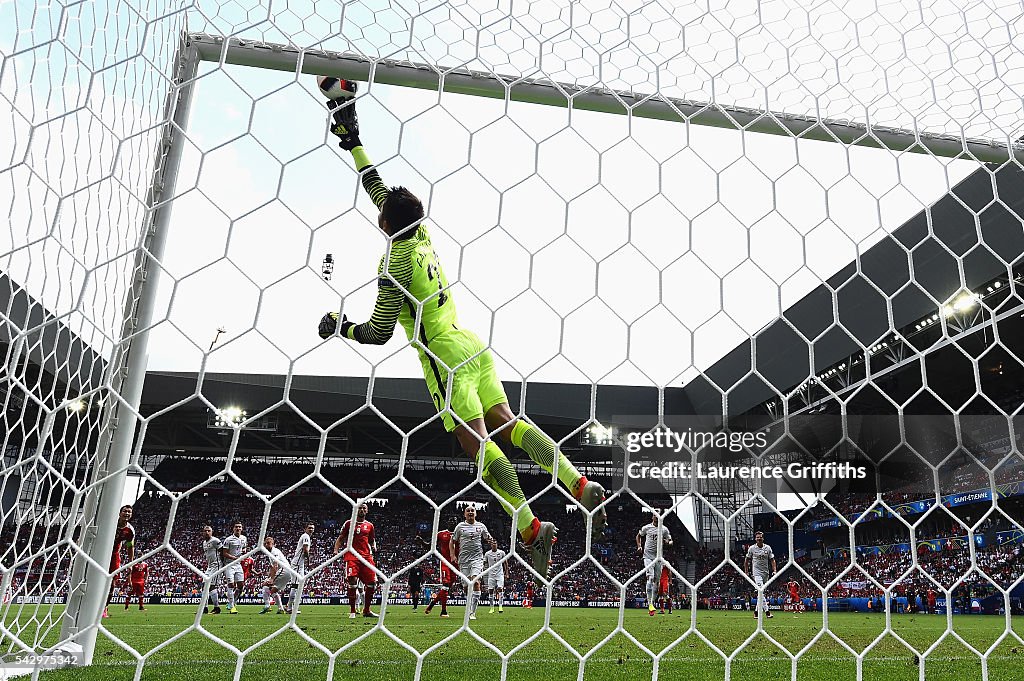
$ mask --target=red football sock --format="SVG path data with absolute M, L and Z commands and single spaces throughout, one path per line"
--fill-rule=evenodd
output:
M 350 586 L 348 589 L 348 598 L 350 605 L 350 612 L 356 613 L 357 592 L 355 586 Z
M 446 612 L 446 609 L 448 597 L 448 592 L 445 588 L 440 591 L 439 600 L 442 608 L 442 612 Z
M 533 543 L 539 531 L 541 523 L 538 518 L 534 518 L 530 526 L 522 531 L 521 534 L 524 543 L 528 545 Z
M 375 584 L 365 584 L 364 603 L 364 613 L 370 613 L 370 604 L 371 604 L 375 589 Z
M 574 491 L 574 496 L 577 500 L 581 498 L 584 489 L 588 482 L 586 475 L 581 475 L 579 480 Z

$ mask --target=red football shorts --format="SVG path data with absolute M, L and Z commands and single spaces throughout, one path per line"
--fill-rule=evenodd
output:
M 356 559 L 346 559 L 346 575 L 349 579 L 353 578 L 357 578 L 365 584 L 376 584 L 376 573 L 368 566 Z M 374 564 L 371 558 L 366 559 L 372 565 Z
M 455 583 L 455 578 L 454 574 L 449 566 L 443 563 L 442 562 L 440 569 L 440 583 L 445 586 L 450 586 Z

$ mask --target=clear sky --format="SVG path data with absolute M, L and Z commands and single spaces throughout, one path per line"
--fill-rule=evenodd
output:
M 406 184 L 427 202 L 429 223 L 463 322 L 491 340 L 505 378 L 634 384 L 675 384 L 714 361 L 941 194 L 974 168 L 972 163 L 696 126 L 635 118 L 630 136 L 626 117 L 557 108 L 480 99 L 432 92 L 373 85 L 358 103 L 364 143 L 389 184 Z M 201 350 L 184 348 L 183 334 L 205 349 L 221 326 L 227 329 L 206 368 L 216 371 L 286 372 L 292 357 L 295 373 L 361 375 L 375 362 L 380 376 L 414 376 L 420 370 L 413 352 L 397 353 L 399 338 L 383 348 L 351 347 L 340 341 L 321 343 L 314 330 L 322 312 L 344 305 L 349 317 L 364 321 L 373 305 L 376 267 L 385 244 L 375 225 L 375 210 L 359 190 L 349 157 L 324 138 L 325 117 L 312 78 L 231 66 L 212 71 L 198 84 L 189 129 L 190 145 L 183 164 L 165 262 L 170 275 L 160 282 L 171 320 L 153 332 L 151 368 L 195 370 Z M 320 262 L 329 251 L 339 263 L 330 285 L 319 278 Z
M 426 201 L 431 229 L 463 322 L 492 343 L 503 379 L 674 385 L 693 377 L 973 170 L 974 163 L 697 126 L 498 101 L 364 83 L 359 105 L 364 142 L 388 183 L 407 185 Z M 261 4 L 217 6 L 189 18 L 193 29 L 360 53 L 588 86 L 598 85 L 625 90 L 923 130 L 1003 138 L 1021 129 L 1020 73 L 994 64 L 1016 64 L 1013 3 L 992 0 L 961 13 L 953 2 L 933 2 L 909 12 L 898 2 L 839 10 L 829 3 L 806 7 L 798 2 L 640 3 L 387 2 L 365 1 L 341 6 L 290 4 L 260 21 Z M 319 341 L 313 329 L 324 311 L 341 307 L 355 320 L 365 320 L 372 304 L 376 266 L 384 244 L 348 159 L 324 135 L 324 114 L 311 77 L 210 65 L 196 92 L 180 186 L 194 188 L 177 200 L 166 264 L 177 283 L 168 319 L 153 335 L 152 368 L 193 370 L 218 327 L 226 328 L 208 370 L 364 375 L 418 376 L 419 364 L 398 338 L 382 349 Z M 330 251 L 339 264 L 331 284 L 319 280 L 320 260 Z M 171 279 L 161 285 L 169 302 Z

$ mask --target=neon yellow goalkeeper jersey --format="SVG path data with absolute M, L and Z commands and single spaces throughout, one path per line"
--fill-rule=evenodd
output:
M 390 251 L 385 253 L 378 268 L 378 293 L 373 313 L 369 321 L 348 328 L 349 339 L 368 344 L 384 344 L 392 337 L 396 322 L 400 322 L 410 341 L 415 339 L 424 345 L 440 334 L 453 329 L 457 323 L 457 316 L 446 276 L 434 251 L 427 228 L 421 223 L 412 237 L 392 241 Z M 377 207 L 381 208 L 390 191 L 369 162 L 358 168 L 362 175 L 362 184 Z M 354 153 L 358 167 L 365 156 L 358 147 Z

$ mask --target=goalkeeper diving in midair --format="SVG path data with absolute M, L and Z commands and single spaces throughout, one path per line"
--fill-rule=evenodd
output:
M 595 481 L 588 481 L 559 450 L 552 438 L 512 413 L 490 351 L 475 334 L 459 323 L 451 290 L 423 220 L 426 215 L 421 201 L 405 187 L 387 188 L 361 144 L 354 99 L 329 101 L 333 120 L 329 131 L 340 139 L 339 147 L 351 153 L 363 186 L 379 210 L 378 226 L 388 237 L 391 246 L 380 260 L 376 303 L 370 321 L 358 324 L 333 311 L 323 316 L 319 325 L 319 336 L 327 340 L 335 335 L 364 344 L 382 345 L 390 339 L 398 322 L 418 353 L 429 392 L 448 432 L 453 432 L 464 452 L 479 463 L 482 480 L 506 503 L 502 504 L 516 520 L 518 532 L 530 552 L 531 562 L 540 575 L 547 577 L 557 527 L 536 518 L 525 500 L 515 469 L 497 444 L 488 438 L 488 432 L 525 451 L 533 461 L 550 474 L 556 468 L 558 478 L 592 516 L 592 534 L 598 538 L 607 523 L 604 488 Z M 356 84 L 343 81 L 344 86 L 354 93 Z

